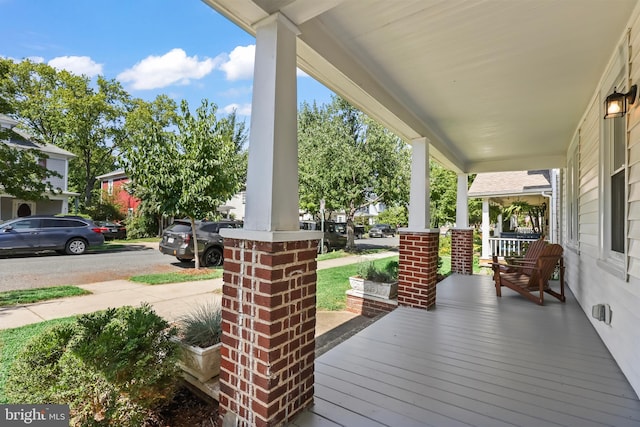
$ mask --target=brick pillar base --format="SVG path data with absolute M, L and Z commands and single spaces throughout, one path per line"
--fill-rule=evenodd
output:
M 398 306 L 397 299 L 390 299 L 366 295 L 350 290 L 346 291 L 347 298 L 346 305 L 346 310 L 351 312 L 369 317 L 374 317 L 380 314 L 393 311 Z
M 451 248 L 451 272 L 459 274 L 469 275 L 473 274 L 473 229 L 452 229 Z
M 425 230 L 424 232 L 406 231 L 400 231 L 399 258 L 399 272 L 398 305 L 407 306 L 425 309 L 435 308 L 439 241 L 439 230 Z
M 316 306 L 316 270 L 317 240 L 309 240 L 282 242 L 266 242 L 225 238 L 225 252 L 223 298 L 223 330 L 221 360 L 219 414 L 219 425 L 251 427 L 273 426 L 287 423 L 313 401 Z

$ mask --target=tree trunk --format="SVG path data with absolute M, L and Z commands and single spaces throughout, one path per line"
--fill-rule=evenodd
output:
M 353 251 L 356 249 L 355 242 L 355 229 L 353 219 L 353 215 L 349 215 L 347 219 L 347 243 L 345 249 L 348 251 Z
M 200 268 L 200 261 L 198 247 L 198 242 L 197 238 L 196 229 L 195 219 L 192 217 L 190 217 L 191 226 L 192 230 L 192 236 L 194 247 L 194 252 L 195 268 L 196 270 Z

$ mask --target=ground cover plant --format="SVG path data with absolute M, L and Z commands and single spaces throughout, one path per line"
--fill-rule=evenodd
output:
M 66 297 L 91 294 L 91 292 L 75 286 L 68 286 L 59 286 L 43 288 L 37 288 L 21 290 L 15 290 L 0 292 L 0 306 L 7 306 L 31 303 Z

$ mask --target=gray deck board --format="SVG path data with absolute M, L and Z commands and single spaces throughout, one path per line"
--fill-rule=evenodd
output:
M 399 308 L 316 359 L 315 403 L 291 424 L 297 427 L 332 426 L 548 426 L 640 426 L 640 401 L 570 292 L 565 305 L 550 297 L 541 308 L 506 288 L 502 297 L 497 299 L 491 278 L 480 276 L 451 276 L 437 286 L 437 309 L 430 311 Z

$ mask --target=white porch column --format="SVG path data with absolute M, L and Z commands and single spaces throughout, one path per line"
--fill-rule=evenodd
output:
M 296 37 L 299 31 L 286 17 L 276 13 L 257 24 L 256 53 L 254 71 L 252 109 L 250 130 L 249 165 L 247 180 L 247 202 L 244 223 L 244 230 L 269 231 L 288 231 L 299 230 L 298 211 L 297 103 L 296 60 Z
M 489 198 L 484 198 L 482 202 L 482 258 L 487 259 L 491 257 L 489 241 L 490 229 L 489 203 Z
M 298 186 L 296 64 L 296 28 L 284 15 L 275 14 L 256 24 L 256 48 L 245 216 L 243 229 L 221 229 L 225 246 L 224 278 L 222 302 L 222 341 L 218 425 L 245 427 L 287 425 L 300 411 L 313 402 L 314 382 L 317 265 L 316 258 L 320 232 L 300 231 L 298 220 Z
M 430 223 L 430 219 L 429 196 L 430 192 L 429 171 L 429 148 L 427 138 L 412 139 L 411 181 L 410 184 L 410 200 L 408 212 L 408 229 L 414 231 L 429 229 Z
M 468 174 L 457 174 L 457 196 L 456 219 L 456 228 L 460 229 L 464 228 L 468 228 L 468 182 Z
M 503 229 L 503 217 L 501 213 L 499 213 L 497 219 L 497 223 L 494 235 L 496 236 L 494 237 L 500 237 Z

